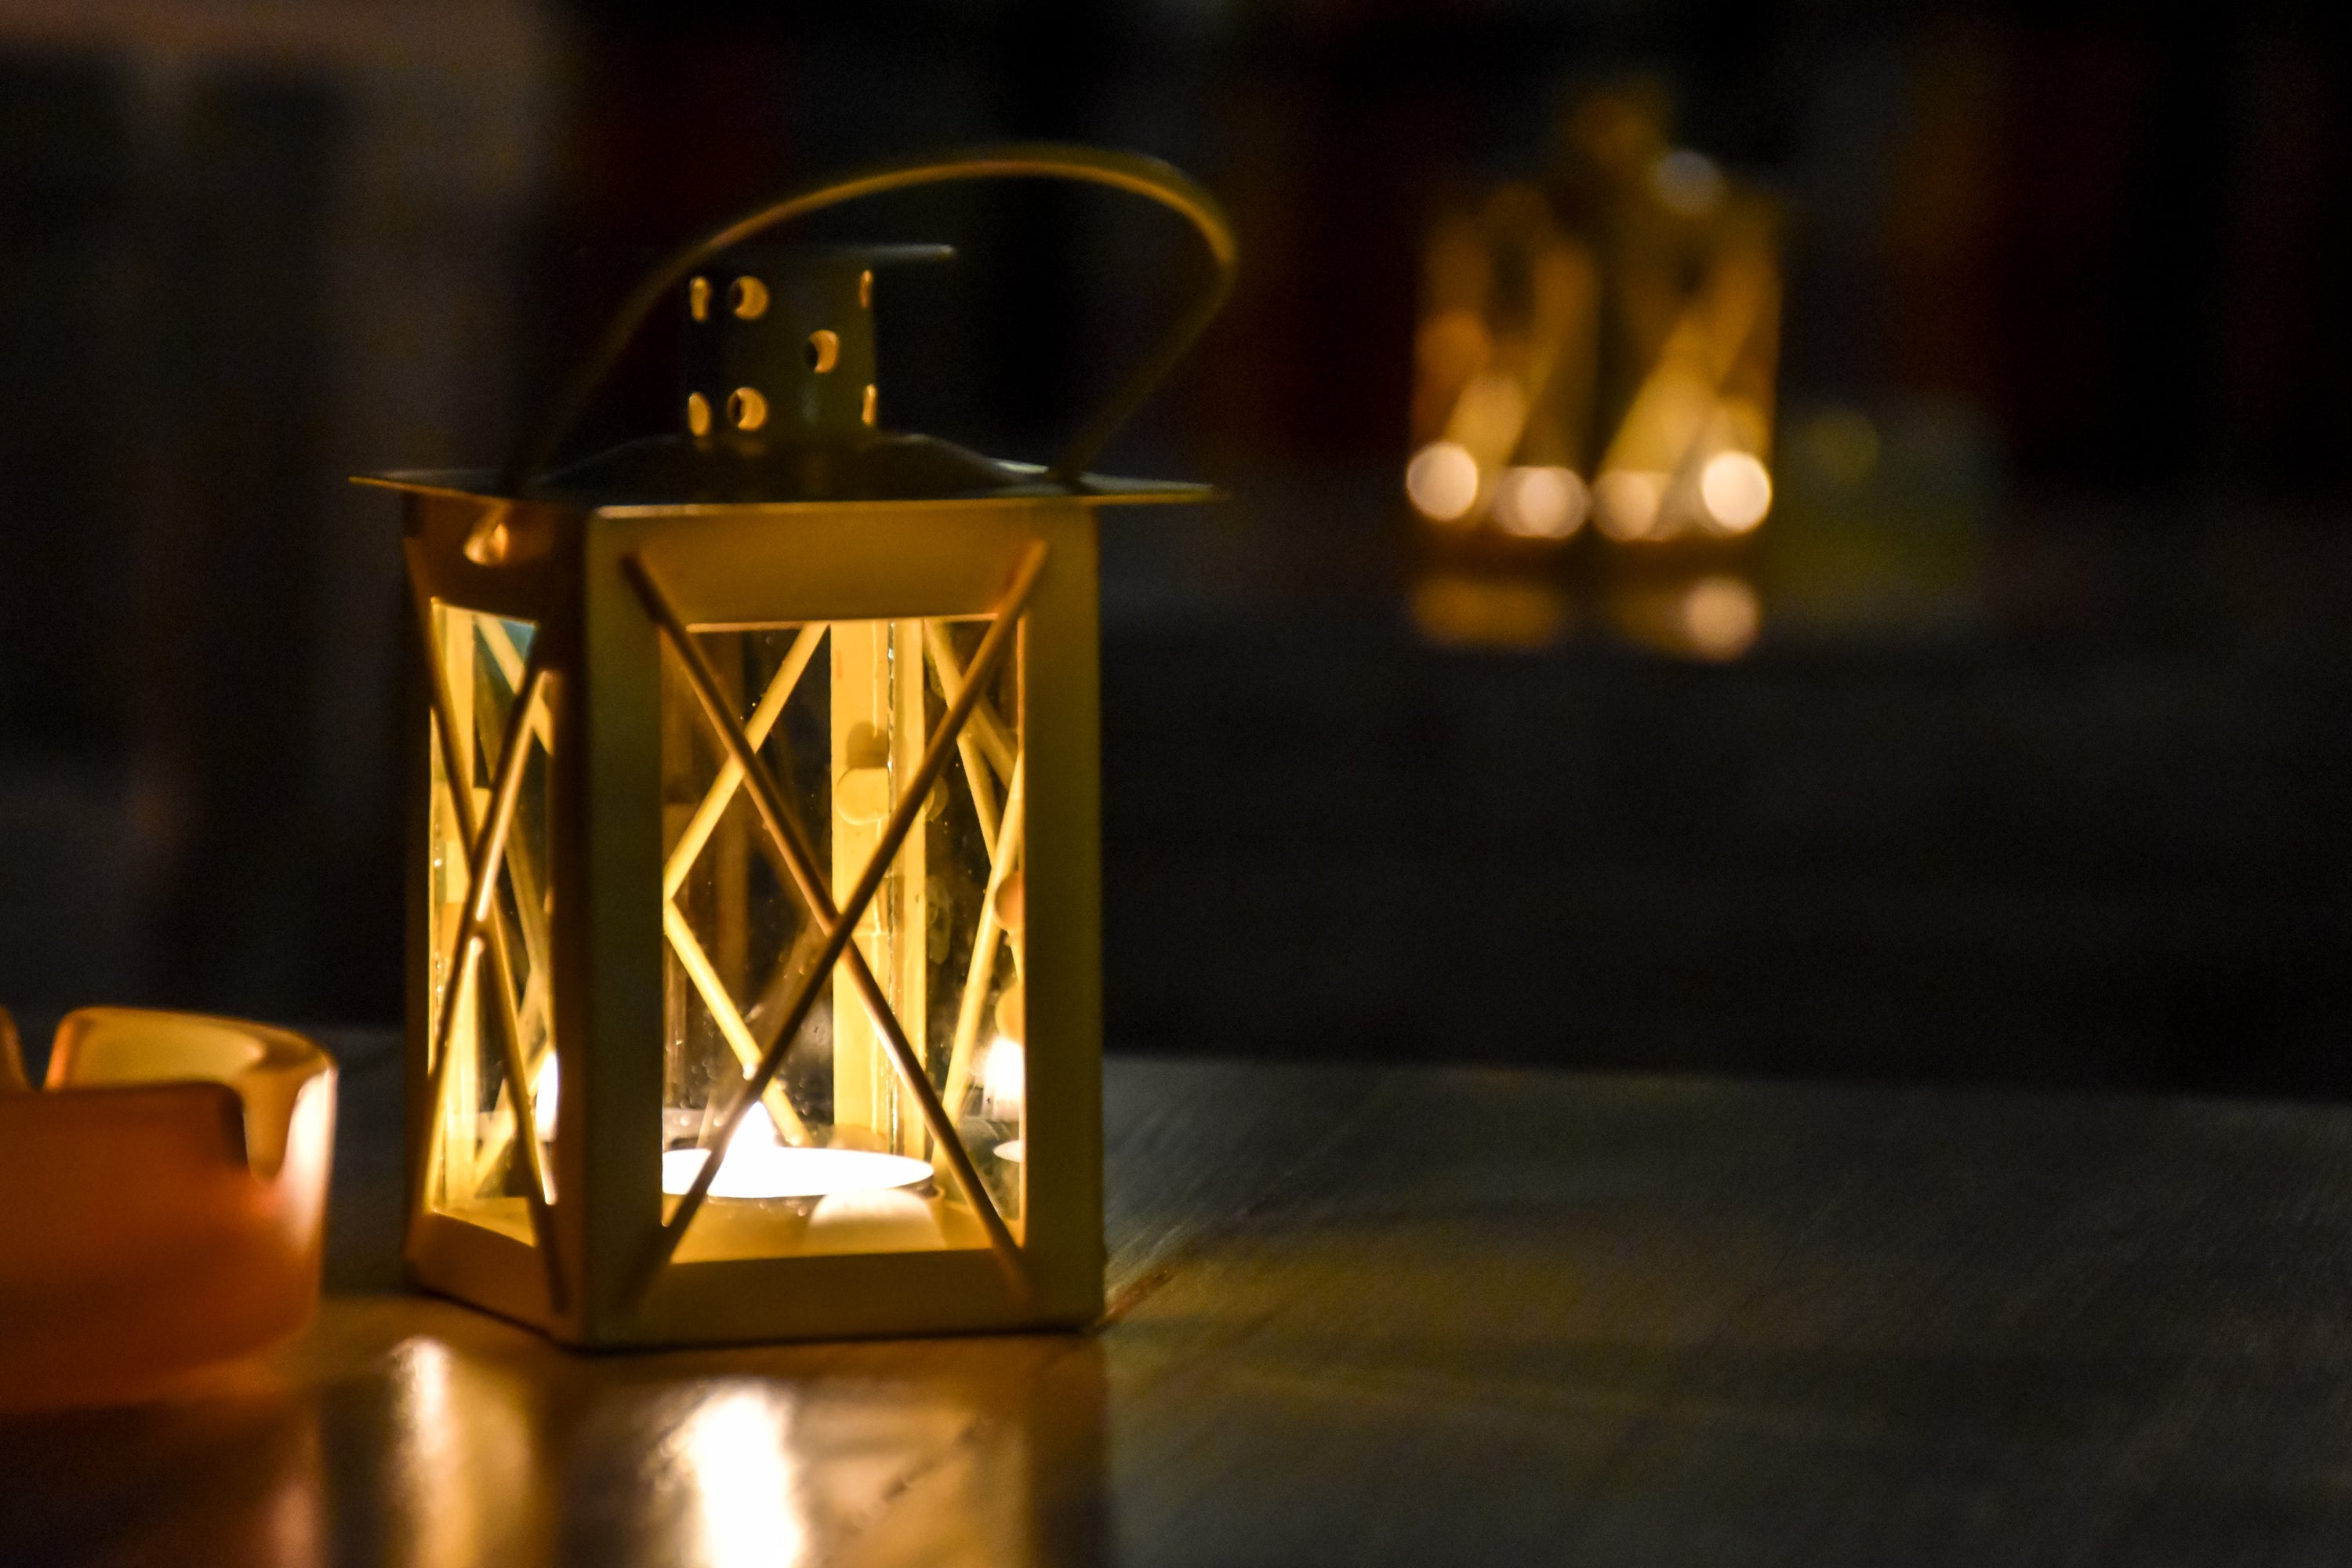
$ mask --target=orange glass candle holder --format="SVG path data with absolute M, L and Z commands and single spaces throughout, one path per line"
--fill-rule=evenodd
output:
M 14 1026 L 0 1012 L 0 1407 L 136 1398 L 198 1367 L 269 1345 L 304 1326 L 318 1300 L 334 1120 L 336 1068 L 330 1055 L 305 1037 L 258 1024 L 187 1014 L 100 1006 L 69 1014 L 57 1034 L 42 1092 L 27 1085 Z

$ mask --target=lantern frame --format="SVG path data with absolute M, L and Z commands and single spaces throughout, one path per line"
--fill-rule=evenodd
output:
M 411 700 L 405 1266 L 412 1282 L 590 1347 L 1082 1326 L 1102 1310 L 1097 508 L 1206 498 L 1204 488 L 1080 477 L 1080 466 L 1205 323 L 1231 283 L 1231 235 L 1206 195 L 1162 164 L 1086 150 L 1022 148 L 876 173 L 776 205 L 717 234 L 648 280 L 557 410 L 504 476 L 402 473 L 366 479 L 404 495 L 404 550 L 426 672 Z M 662 737 L 665 648 L 675 654 L 787 859 L 793 851 L 756 748 L 710 685 L 697 631 L 988 616 L 991 627 L 942 720 L 924 736 L 923 768 L 900 793 L 881 847 L 844 906 L 872 896 L 982 701 L 985 661 L 1018 655 L 1026 1081 L 1018 1234 L 999 1216 L 920 1062 L 890 1026 L 899 1080 L 925 1113 L 946 1192 L 961 1192 L 990 1245 L 688 1260 L 675 1256 L 744 1115 L 772 1080 L 797 1024 L 786 1026 L 733 1096 L 714 1153 L 673 1210 L 662 1182 L 665 913 Z M 540 470 L 650 303 L 693 264 L 782 216 L 908 184 L 1012 174 L 1081 179 L 1150 195 L 1193 218 L 1219 263 L 1215 286 L 1055 469 L 1019 469 L 994 493 L 906 500 L 613 500 L 514 477 Z M 457 1016 L 495 993 L 506 1082 L 527 1085 L 496 890 L 533 728 L 546 755 L 545 943 L 558 1098 L 550 1148 L 542 1152 L 520 1094 L 513 1123 L 531 1241 L 457 1216 L 432 1200 Z M 454 771 L 456 724 L 436 626 L 442 607 L 530 623 L 534 628 L 486 803 Z M 808 909 L 826 943 L 803 983 L 803 1011 L 830 974 L 837 1007 L 852 977 L 887 1015 L 852 934 L 862 910 L 826 910 L 821 885 Z M 452 943 L 438 930 L 432 877 L 436 765 L 468 851 L 463 910 Z

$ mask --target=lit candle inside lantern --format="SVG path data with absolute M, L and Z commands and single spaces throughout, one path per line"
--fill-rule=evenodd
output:
M 729 1142 L 727 1155 L 710 1186 L 709 1196 L 720 1199 L 819 1198 L 839 1194 L 883 1191 L 913 1186 L 932 1178 L 930 1164 L 911 1157 L 850 1149 L 787 1146 L 780 1142 L 769 1112 L 755 1101 Z M 709 1151 L 681 1148 L 663 1154 L 663 1192 L 680 1196 L 689 1190 L 709 1155 Z
M 1022 1118 L 1025 1105 L 1025 1063 L 1024 1047 L 1018 1039 L 1001 1034 L 990 1047 L 982 1077 L 982 1116 L 992 1121 L 1016 1121 Z

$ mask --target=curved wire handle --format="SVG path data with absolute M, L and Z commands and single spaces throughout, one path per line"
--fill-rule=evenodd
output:
M 683 278 L 718 255 L 779 224 L 856 199 L 919 186 L 978 179 L 1040 177 L 1107 186 L 1150 199 L 1187 217 L 1205 242 L 1217 267 L 1213 282 L 1079 433 L 1046 478 L 1070 484 L 1188 350 L 1231 293 L 1238 255 L 1231 224 L 1214 199 L 1191 178 L 1161 161 L 1139 155 L 1071 145 L 1039 143 L 985 148 L 918 163 L 882 166 L 779 199 L 747 214 L 674 253 L 643 279 L 614 316 L 593 351 L 565 384 L 555 403 L 519 447 L 501 477 L 509 493 L 540 478 L 651 311 Z

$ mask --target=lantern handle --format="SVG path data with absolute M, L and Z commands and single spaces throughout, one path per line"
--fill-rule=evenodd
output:
M 719 255 L 780 224 L 853 200 L 930 184 L 997 178 L 1046 178 L 1107 186 L 1152 200 L 1187 218 L 1206 244 L 1216 268 L 1213 280 L 1077 435 L 1046 478 L 1069 486 L 1179 361 L 1214 316 L 1231 291 L 1237 264 L 1237 247 L 1229 219 L 1214 198 L 1194 181 L 1165 162 L 1141 155 L 1067 144 L 1024 143 L 980 149 L 926 161 L 880 166 L 765 204 L 678 250 L 645 277 L 620 307 L 593 351 L 565 383 L 555 403 L 516 450 L 502 477 L 509 494 L 541 477 L 648 316 L 681 279 Z

